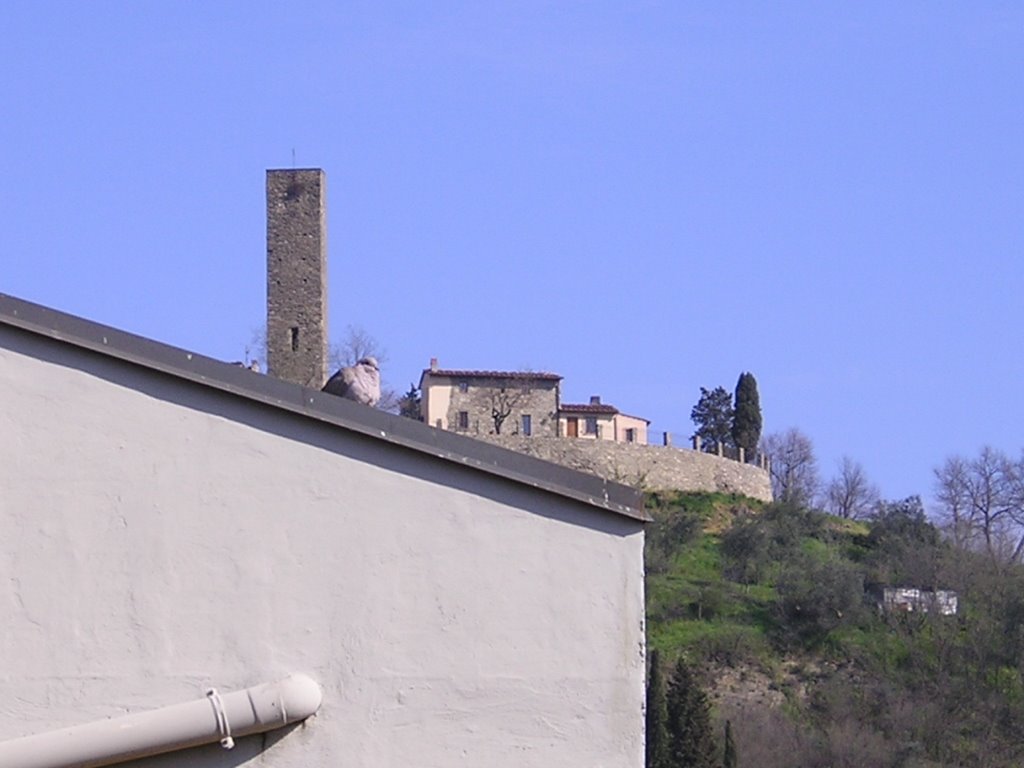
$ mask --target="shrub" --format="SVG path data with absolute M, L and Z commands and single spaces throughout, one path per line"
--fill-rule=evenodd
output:
M 783 640 L 790 642 L 794 640 L 806 645 L 815 645 L 834 629 L 859 618 L 863 603 L 863 578 L 861 573 L 847 562 L 836 558 L 822 559 L 805 555 L 788 562 L 777 583 L 777 613 L 787 629 Z

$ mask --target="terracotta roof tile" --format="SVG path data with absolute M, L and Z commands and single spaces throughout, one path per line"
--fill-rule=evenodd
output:
M 562 380 L 562 376 L 556 374 L 544 372 L 516 371 L 463 370 L 438 369 L 434 370 L 428 368 L 423 370 L 423 376 L 429 375 L 465 379 L 479 378 L 527 380 L 534 379 L 557 381 Z
M 559 408 L 561 412 L 585 413 L 596 414 L 616 414 L 620 411 L 613 406 L 606 404 L 561 404 Z

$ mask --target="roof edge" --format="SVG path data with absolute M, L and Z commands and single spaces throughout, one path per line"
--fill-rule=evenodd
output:
M 31 333 L 302 416 L 548 492 L 585 503 L 597 509 L 644 522 L 652 520 L 643 507 L 642 494 L 636 489 L 478 440 L 428 426 L 420 422 L 378 410 L 224 362 L 5 294 L 0 292 L 0 324 Z

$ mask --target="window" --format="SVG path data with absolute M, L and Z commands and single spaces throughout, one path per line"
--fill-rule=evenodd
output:
M 597 417 L 587 417 L 585 421 L 585 434 L 597 435 L 598 430 L 597 427 Z
M 625 440 L 630 443 L 635 442 L 635 428 L 627 428 L 625 431 Z
M 521 419 L 521 433 L 526 436 L 530 436 L 532 433 L 531 414 L 522 414 Z
M 457 422 L 459 430 L 468 430 L 469 426 L 469 415 L 467 411 L 459 411 L 458 414 L 458 422 Z
M 468 381 L 458 381 L 458 391 L 461 393 L 466 393 L 468 390 Z

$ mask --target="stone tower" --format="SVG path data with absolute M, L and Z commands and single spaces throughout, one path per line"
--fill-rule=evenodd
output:
M 266 334 L 268 373 L 275 377 L 317 389 L 322 388 L 327 376 L 327 310 L 325 173 L 320 169 L 294 169 L 290 170 L 268 170 L 266 180 L 267 222 L 267 317 Z

